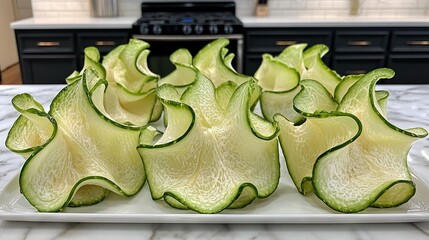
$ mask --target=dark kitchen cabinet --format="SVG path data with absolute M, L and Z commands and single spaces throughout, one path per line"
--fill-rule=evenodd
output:
M 392 31 L 392 38 L 389 57 L 386 66 L 395 70 L 395 77 L 387 82 L 389 83 L 408 84 L 429 84 L 429 28 L 408 28 L 406 29 L 396 29 Z
M 374 69 L 384 67 L 385 65 L 385 57 L 388 45 L 389 32 L 387 31 L 377 29 L 365 30 L 360 29 L 354 30 L 350 30 L 338 29 L 334 34 L 333 58 L 331 67 L 341 75 L 364 74 Z
M 23 83 L 26 84 L 30 83 L 37 84 L 48 84 L 65 83 L 65 78 L 71 74 L 74 70 L 78 69 L 76 57 L 74 55 L 66 54 L 35 54 L 31 55 L 23 55 L 21 58 L 21 68 L 23 79 Z
M 332 67 L 335 71 L 341 75 L 364 74 L 374 69 L 383 67 L 385 64 L 385 59 L 384 55 L 373 55 L 363 54 L 361 55 L 355 54 L 353 55 L 334 55 L 332 62 Z
M 326 64 L 341 75 L 358 74 L 365 73 L 373 69 L 384 67 L 392 68 L 396 73 L 393 79 L 385 80 L 380 83 L 403 84 L 429 84 L 429 27 L 423 27 L 341 27 L 305 27 L 261 28 L 245 28 L 244 69 L 244 73 L 252 76 L 262 62 L 262 53 L 269 53 L 277 56 L 286 46 L 297 43 L 306 43 L 310 46 L 320 43 L 327 45 L 330 51 L 323 59 Z
M 102 56 L 106 54 L 118 45 L 128 42 L 130 35 L 130 30 L 125 29 L 123 30 L 119 29 L 111 30 L 107 29 L 99 30 L 94 29 L 80 30 L 61 30 L 53 29 L 51 30 L 17 30 L 15 31 L 23 81 L 26 84 L 65 84 L 65 78 L 75 70 L 81 69 L 83 63 L 84 49 L 89 46 L 94 46 L 98 48 Z
M 397 84 L 429 84 L 429 54 L 391 54 L 388 58 L 387 67 L 394 69 L 395 73 L 394 78 L 386 81 L 386 83 Z

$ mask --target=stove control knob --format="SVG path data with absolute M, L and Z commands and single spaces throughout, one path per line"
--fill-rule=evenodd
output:
M 154 25 L 152 29 L 153 33 L 157 35 L 161 34 L 162 33 L 162 29 L 160 25 Z
M 225 35 L 226 34 L 232 34 L 234 30 L 233 26 L 229 25 L 225 25 L 224 28 Z
M 210 34 L 217 34 L 218 32 L 218 27 L 215 25 L 211 25 L 210 24 L 209 29 Z
M 182 29 L 183 34 L 188 35 L 192 33 L 192 27 L 188 25 L 184 25 Z
M 140 25 L 140 33 L 145 35 L 149 33 L 149 29 L 148 25 Z
M 202 34 L 204 29 L 203 30 L 203 26 L 199 25 L 196 25 L 194 29 L 195 33 L 198 34 Z

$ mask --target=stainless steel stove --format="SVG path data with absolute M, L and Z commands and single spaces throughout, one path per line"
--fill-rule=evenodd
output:
M 159 2 L 155 3 L 148 2 L 141 4 L 142 17 L 138 21 L 133 24 L 133 32 L 138 35 L 140 34 L 145 35 L 214 35 L 219 36 L 219 35 L 242 34 L 243 28 L 241 21 L 235 15 L 235 2 Z
M 145 2 L 141 3 L 141 8 L 142 16 L 133 24 L 132 31 L 132 37 L 147 41 L 151 46 L 151 54 L 149 57 L 149 66 L 154 71 L 164 76 L 174 69 L 168 60 L 170 54 L 179 48 L 188 48 L 193 55 L 210 41 L 223 37 L 230 40 L 229 50 L 235 54 L 236 58 L 234 63 L 237 71 L 242 71 L 243 31 L 243 26 L 240 20 L 236 17 L 235 13 L 236 7 L 235 2 L 229 1 L 224 2 Z

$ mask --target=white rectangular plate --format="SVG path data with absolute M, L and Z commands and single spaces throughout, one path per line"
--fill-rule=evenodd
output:
M 232 210 L 225 210 L 218 214 L 200 214 L 187 210 L 178 210 L 170 207 L 161 201 L 152 201 L 147 185 L 135 196 L 131 198 L 124 198 L 112 193 L 102 202 L 93 206 L 74 208 L 66 208 L 62 213 L 38 213 L 19 192 L 18 175 L 13 178 L 0 192 L 0 218 L 5 220 L 24 221 L 69 222 L 104 222 L 127 223 L 345 223 L 406 222 L 429 221 L 429 191 L 428 182 L 419 176 L 429 175 L 429 168 L 427 163 L 413 164 L 409 163 L 415 175 L 414 179 L 417 189 L 415 196 L 407 203 L 395 208 L 387 209 L 370 208 L 360 213 L 352 214 L 346 214 L 338 213 L 330 209 L 312 193 L 304 197 L 296 191 L 283 166 L 281 170 L 282 176 L 278 189 L 268 198 L 255 200 L 252 204 L 242 209 Z M 280 161 L 285 161 L 281 157 Z

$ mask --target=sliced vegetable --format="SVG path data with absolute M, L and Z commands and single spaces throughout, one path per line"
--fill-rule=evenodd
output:
M 323 62 L 322 58 L 329 50 L 327 46 L 322 44 L 318 44 L 311 47 L 304 51 L 303 58 L 306 69 L 307 70 L 301 73 L 301 79 L 311 79 L 319 81 L 328 91 L 332 95 L 334 95 L 335 87 L 341 82 L 341 78 L 336 72 L 332 70 Z
M 229 44 L 229 40 L 224 38 L 220 38 L 208 44 L 202 49 L 198 53 L 195 57 L 193 61 L 193 65 L 204 75 L 211 80 L 216 88 L 217 88 L 226 82 L 234 82 L 237 87 L 243 83 L 249 81 L 252 77 L 238 73 L 232 68 L 231 64 L 233 55 L 228 55 L 228 49 L 225 48 Z M 260 95 L 260 90 L 258 86 L 253 93 L 251 100 L 251 108 L 253 109 Z
M 277 127 L 262 119 L 254 116 L 249 112 L 249 100 L 257 82 L 251 80 L 240 85 L 234 93 L 227 108 L 223 109 L 215 99 L 215 87 L 213 83 L 201 74 L 197 73 L 196 79 L 178 101 L 177 92 L 172 85 L 163 85 L 158 90 L 158 95 L 169 117 L 169 122 L 163 135 L 154 145 L 150 139 L 146 139 L 138 148 L 145 165 L 152 197 L 157 200 L 162 198 L 173 207 L 188 208 L 201 213 L 213 213 L 221 211 L 228 207 L 235 208 L 242 207 L 253 201 L 255 197 L 267 197 L 276 189 L 279 179 L 278 147 L 276 139 Z
M 300 193 L 305 194 L 312 192 L 312 175 L 313 167 L 318 157 L 324 152 L 337 146 L 353 140 L 360 134 L 360 122 L 353 115 L 335 111 L 337 107 L 337 103 L 333 101 L 332 97 L 324 87 L 319 82 L 312 80 L 304 80 L 301 82 L 302 88 L 298 95 L 294 98 L 294 106 L 297 111 L 306 118 L 304 122 L 297 125 L 287 119 L 281 115 L 275 115 L 274 119 L 279 123 L 280 131 L 279 139 L 286 162 L 289 174 Z
M 314 167 L 314 186 L 316 194 L 330 207 L 339 211 L 348 212 L 359 212 L 372 205 L 378 207 L 394 207 L 408 201 L 415 194 L 415 187 L 407 166 L 407 154 L 413 142 L 420 138 L 427 136 L 426 130 L 419 128 L 403 130 L 391 124 L 380 112 L 380 108 L 377 102 L 375 91 L 375 83 L 381 78 L 391 78 L 395 73 L 389 69 L 377 69 L 367 74 L 351 87 L 340 104 L 338 110 L 353 114 L 359 118 L 362 123 L 362 134 L 355 142 L 344 148 L 330 154 L 326 154 L 317 161 Z
M 16 96 L 13 100 L 13 105 L 21 114 L 11 130 L 6 144 L 12 151 L 23 151 L 32 153 L 25 163 L 21 171 L 19 183 L 21 191 L 28 201 L 39 211 L 61 211 L 68 205 L 77 206 L 93 204 L 102 200 L 107 194 L 107 189 L 124 196 L 132 196 L 140 190 L 145 180 L 143 164 L 136 149 L 139 141 L 139 128 L 133 128 L 114 122 L 108 118 L 96 107 L 103 97 L 106 84 L 104 80 L 97 77 L 97 73 L 92 70 L 85 70 L 82 75 L 82 80 L 75 81 L 63 89 L 53 100 L 48 114 L 31 96 L 26 94 Z M 19 138 L 18 132 L 23 136 L 33 136 L 32 129 L 37 129 L 35 133 L 40 134 L 40 138 Z
M 255 73 L 255 78 L 259 80 L 258 83 L 262 89 L 262 92 L 260 98 L 260 103 L 263 116 L 269 121 L 273 121 L 273 116 L 278 113 L 280 113 L 292 122 L 299 122 L 302 118 L 299 114 L 294 111 L 292 101 L 295 96 L 300 90 L 299 82 L 300 78 L 299 73 L 294 69 L 289 67 L 280 61 L 268 54 L 264 54 L 262 63 Z

